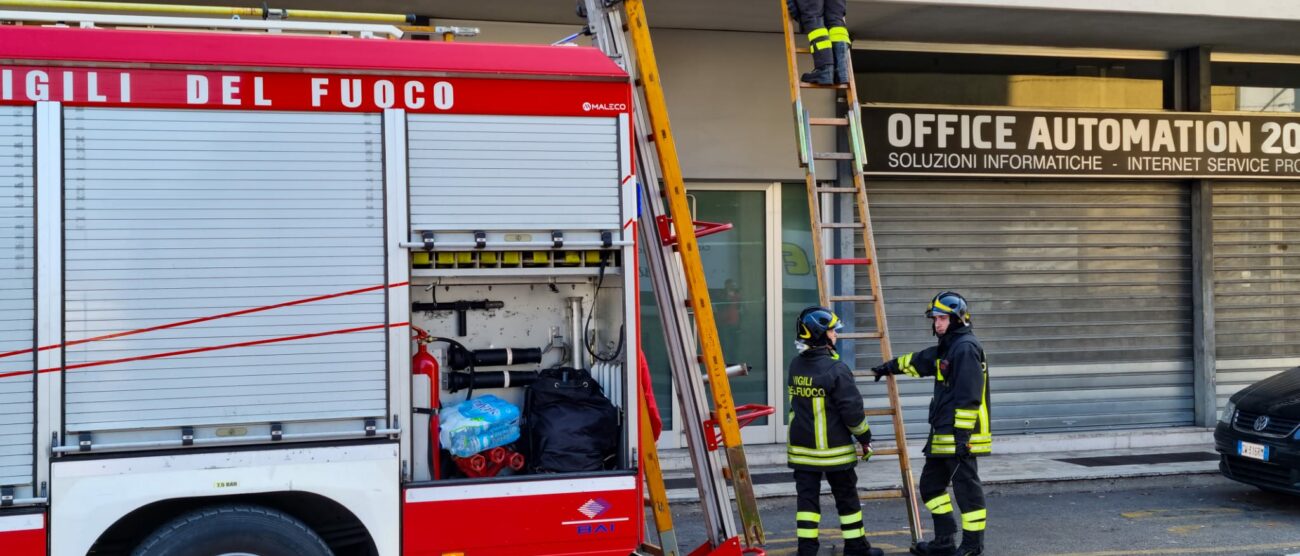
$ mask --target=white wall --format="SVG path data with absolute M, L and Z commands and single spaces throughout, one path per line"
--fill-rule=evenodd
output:
M 651 33 L 666 90 L 670 117 L 678 144 L 684 175 L 689 180 L 738 180 L 753 181 L 802 180 L 804 174 L 797 162 L 797 145 L 786 68 L 782 34 L 662 29 Z M 580 26 L 485 22 L 445 21 L 441 24 L 478 26 L 483 34 L 469 41 L 548 44 L 576 32 Z M 831 116 L 831 92 L 812 90 L 804 93 L 813 116 Z M 834 144 L 829 130 L 823 129 L 817 143 L 821 150 L 830 150 Z M 835 176 L 831 164 L 819 168 L 819 177 L 831 179 Z

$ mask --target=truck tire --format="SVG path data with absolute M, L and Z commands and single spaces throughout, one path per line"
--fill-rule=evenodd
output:
M 332 556 L 332 551 L 316 533 L 299 520 L 284 513 L 265 507 L 250 505 L 224 505 L 200 509 L 181 516 L 157 529 L 132 552 L 132 556 L 219 556 L 223 555 L 278 556 Z

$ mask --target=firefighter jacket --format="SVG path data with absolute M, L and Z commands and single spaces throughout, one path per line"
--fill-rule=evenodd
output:
M 906 374 L 913 377 L 934 376 L 936 380 L 929 411 L 930 437 L 924 450 L 929 457 L 952 457 L 958 454 L 958 446 L 969 446 L 969 454 L 977 456 L 991 453 L 992 439 L 990 429 L 988 376 L 984 352 L 978 340 L 968 327 L 963 326 L 944 334 L 937 346 L 896 358 L 890 370 L 895 374 Z
M 857 460 L 856 444 L 870 442 L 871 434 L 864 414 L 863 401 L 850 369 L 830 347 L 810 348 L 794 358 L 789 367 L 788 391 L 790 412 L 790 420 L 787 451 L 789 467 L 809 471 L 835 471 L 854 468 Z

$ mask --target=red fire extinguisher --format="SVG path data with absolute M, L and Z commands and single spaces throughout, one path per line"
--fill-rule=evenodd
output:
M 439 367 L 436 359 L 428 350 L 427 346 L 434 338 L 421 328 L 412 325 L 411 327 L 415 335 L 414 340 L 418 344 L 418 349 L 412 360 L 412 372 L 416 375 L 426 375 L 430 380 L 429 437 L 430 454 L 429 455 L 433 480 L 441 479 L 441 462 L 439 434 L 440 424 L 439 420 L 440 400 Z

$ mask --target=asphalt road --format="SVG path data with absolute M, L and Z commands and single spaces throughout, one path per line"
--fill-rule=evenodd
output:
M 991 487 L 988 492 L 989 515 L 985 555 L 1090 556 L 1216 554 L 1240 556 L 1300 554 L 1300 498 L 1268 493 L 1211 474 L 1188 476 Z M 864 509 L 869 539 L 888 554 L 905 554 L 911 541 L 901 500 L 865 502 Z M 794 498 L 760 500 L 769 556 L 795 554 Z M 705 536 L 697 505 L 678 505 L 674 511 L 680 546 L 685 553 L 704 541 Z M 840 554 L 838 531 L 831 499 L 823 497 L 822 554 Z M 930 520 L 923 507 L 923 520 L 929 536 Z

